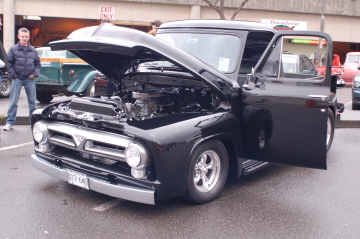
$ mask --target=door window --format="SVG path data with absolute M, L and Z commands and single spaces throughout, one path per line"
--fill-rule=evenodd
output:
M 325 54 L 327 50 L 326 43 L 323 38 L 306 37 L 306 39 L 295 39 L 295 36 L 286 36 L 278 40 L 272 47 L 267 59 L 259 69 L 260 69 L 259 73 L 264 76 L 300 79 L 313 79 L 320 80 L 324 78 L 323 73 L 325 67 L 315 65 L 317 61 L 316 57 L 325 61 L 327 60 L 327 55 Z M 318 45 L 321 40 L 322 46 Z

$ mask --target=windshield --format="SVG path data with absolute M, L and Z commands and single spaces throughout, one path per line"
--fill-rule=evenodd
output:
M 157 34 L 156 37 L 166 41 L 173 45 L 194 56 L 200 60 L 206 63 L 217 70 L 224 73 L 230 73 L 235 71 L 237 64 L 238 58 L 240 51 L 240 46 L 241 41 L 239 37 L 230 35 L 225 35 L 194 33 L 168 33 L 166 34 Z
M 356 55 L 348 55 L 347 63 L 358 63 L 359 62 L 358 57 L 360 56 Z

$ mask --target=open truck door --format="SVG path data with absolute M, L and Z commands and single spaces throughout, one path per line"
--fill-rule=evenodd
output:
M 327 62 L 331 62 L 332 50 L 332 41 L 329 35 L 321 32 L 289 31 L 278 31 L 248 78 L 243 88 L 244 96 L 244 110 L 245 114 L 248 108 L 257 108 L 265 112 L 264 125 L 259 127 L 262 131 L 259 136 L 261 144 L 256 152 L 251 155 L 255 159 L 263 161 L 322 169 L 326 169 L 326 154 L 333 137 L 334 127 L 334 113 L 329 106 L 331 95 L 331 66 L 327 66 L 324 75 L 318 75 L 316 68 L 310 57 L 321 47 L 322 56 L 327 54 Z M 323 43 L 318 44 L 319 40 Z M 288 57 L 284 58 L 285 53 Z

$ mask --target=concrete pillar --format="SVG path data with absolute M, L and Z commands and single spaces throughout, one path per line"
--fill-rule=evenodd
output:
M 197 5 L 193 5 L 192 7 L 191 5 L 191 14 L 190 18 L 193 19 L 200 19 L 201 15 L 201 7 Z
M 6 51 L 8 51 L 10 47 L 14 45 L 15 22 L 15 13 L 14 0 L 3 0 L 3 10 L 4 8 L 3 19 L 3 45 Z

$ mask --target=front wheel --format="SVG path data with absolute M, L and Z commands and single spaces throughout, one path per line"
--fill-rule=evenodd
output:
M 11 88 L 11 85 L 12 81 L 10 77 L 6 75 L 3 75 L 2 77 L 2 81 L 0 83 L 0 98 L 5 98 L 9 97 Z
M 326 146 L 327 152 L 328 152 L 332 144 L 333 138 L 334 137 L 335 121 L 334 115 L 331 109 L 328 109 L 327 125 L 327 129 Z
M 226 149 L 222 143 L 218 141 L 210 141 L 201 145 L 196 149 L 191 157 L 189 172 L 187 182 L 187 190 L 184 196 L 186 200 L 196 203 L 206 203 L 211 201 L 218 197 L 224 186 L 227 179 L 229 164 Z

